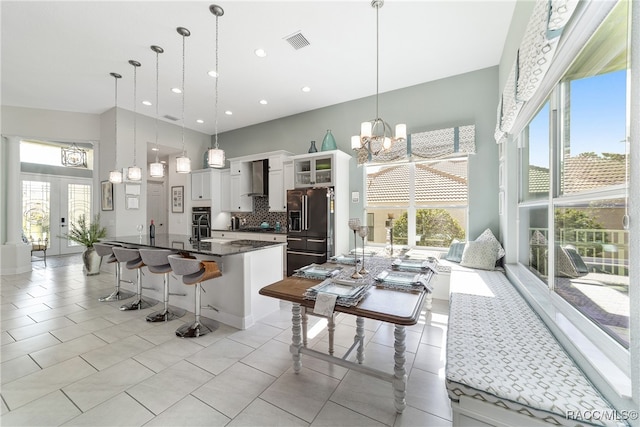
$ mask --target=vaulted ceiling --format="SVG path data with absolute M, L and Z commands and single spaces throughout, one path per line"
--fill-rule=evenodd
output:
M 188 1 L 1 1 L 2 41 L 2 105 L 99 114 L 114 106 L 114 81 L 109 72 L 120 73 L 118 102 L 120 107 L 133 111 L 133 68 L 127 61 L 133 58 L 142 64 L 137 73 L 137 112 L 154 118 L 156 107 L 142 105 L 143 100 L 156 102 L 156 55 L 149 47 L 158 44 L 166 51 L 159 55 L 159 113 L 163 120 L 182 125 L 182 98 L 169 90 L 182 84 L 182 38 L 175 29 L 180 26 L 190 29 L 191 35 L 185 39 L 185 127 L 209 134 L 214 134 L 215 80 L 206 73 L 215 68 L 215 16 L 208 10 L 212 2 Z M 369 1 L 227 1 L 218 3 L 226 12 L 219 19 L 219 104 L 218 127 L 221 132 L 376 94 L 376 10 Z M 492 66 L 499 63 L 516 0 L 489 1 L 475 0 L 414 1 L 388 0 L 379 11 L 380 93 Z M 286 39 L 300 33 L 310 44 L 297 49 Z M 264 49 L 268 55 L 262 59 L 253 53 L 258 48 Z M 306 93 L 300 89 L 306 86 L 312 90 Z

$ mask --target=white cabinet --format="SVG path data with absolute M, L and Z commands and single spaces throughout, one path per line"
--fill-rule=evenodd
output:
M 230 169 L 225 169 L 220 171 L 220 189 L 221 193 L 220 198 L 220 210 L 223 212 L 232 212 L 231 206 L 230 187 Z
M 205 169 L 203 170 L 195 170 L 191 172 L 191 200 L 211 200 L 211 169 Z
M 230 212 L 249 212 L 253 210 L 253 202 L 252 198 L 249 194 L 251 193 L 251 164 L 248 162 L 232 162 L 230 170 Z
M 286 199 L 286 194 L 287 190 L 294 189 L 295 187 L 294 170 L 294 166 L 293 161 L 286 161 L 283 166 L 283 173 L 284 189 L 285 201 Z
M 286 157 L 282 155 L 277 155 L 268 157 L 269 163 L 269 189 L 268 187 L 269 195 L 269 211 L 274 212 L 282 212 L 286 211 L 286 191 L 284 183 L 284 179 L 283 162 Z
M 297 157 L 294 161 L 294 180 L 296 188 L 310 187 L 335 186 L 335 175 L 334 177 L 335 162 L 334 155 L 330 152 L 321 152 L 313 154 Z

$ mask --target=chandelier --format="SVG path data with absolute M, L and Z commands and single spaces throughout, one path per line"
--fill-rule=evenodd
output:
M 389 150 L 394 142 L 406 142 L 406 124 L 398 124 L 395 128 L 395 138 L 393 134 L 391 126 L 379 116 L 379 10 L 384 4 L 384 0 L 373 0 L 370 5 L 376 9 L 376 115 L 374 119 L 366 122 L 361 123 L 360 131 L 360 135 L 355 135 L 351 137 L 351 148 L 357 151 L 362 149 L 366 150 L 370 160 L 372 155 L 376 155 L 383 150 Z
M 176 158 L 176 173 L 191 173 L 191 163 L 190 158 L 186 156 L 185 141 L 185 122 L 184 117 L 185 95 L 185 38 L 190 36 L 190 31 L 183 27 L 179 27 L 175 30 L 182 36 L 182 155 Z
M 225 166 L 225 154 L 223 150 L 219 148 L 218 143 L 218 83 L 220 75 L 218 51 L 218 18 L 224 14 L 224 10 L 219 6 L 214 4 L 209 7 L 209 9 L 216 18 L 215 60 L 215 70 L 216 74 L 215 87 L 215 133 L 214 137 L 215 143 L 214 148 L 210 148 L 208 151 L 208 164 L 210 167 L 221 168 Z
M 156 98 L 155 102 L 156 108 L 155 133 L 155 162 L 149 164 L 149 172 L 151 177 L 158 178 L 164 177 L 164 165 L 159 162 L 158 155 L 159 150 L 158 143 L 158 126 L 159 108 L 158 104 L 159 100 L 159 87 L 159 54 L 164 52 L 163 48 L 159 46 L 151 45 L 151 50 L 156 53 Z
M 76 143 L 72 143 L 72 145 L 68 147 L 61 147 L 61 162 L 63 166 L 68 167 L 78 167 L 87 168 L 87 151 L 78 147 Z
M 109 174 L 109 180 L 111 183 L 118 184 L 122 183 L 123 179 L 122 171 L 117 168 L 117 150 L 118 146 L 117 137 L 118 132 L 117 119 L 118 113 L 117 109 L 118 103 L 118 90 L 117 86 L 118 80 L 123 77 L 119 74 L 113 72 L 109 74 L 114 77 L 115 85 L 115 98 L 114 119 L 115 129 L 114 133 L 115 159 L 114 164 L 114 168 Z

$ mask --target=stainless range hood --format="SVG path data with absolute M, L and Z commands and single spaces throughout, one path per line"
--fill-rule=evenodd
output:
M 268 196 L 268 159 L 263 160 L 253 161 L 252 164 L 252 189 L 250 195 L 253 196 Z

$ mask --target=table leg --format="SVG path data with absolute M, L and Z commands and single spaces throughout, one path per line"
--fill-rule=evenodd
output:
M 394 405 L 398 413 L 402 413 L 406 406 L 406 401 L 405 401 L 407 378 L 405 367 L 405 354 L 406 346 L 405 341 L 406 335 L 405 326 L 395 325 L 394 338 L 394 347 L 395 351 L 394 356 L 394 378 L 392 383 L 394 392 Z
M 301 332 L 301 308 L 300 304 L 293 303 L 292 308 L 292 343 L 290 347 L 290 351 L 292 355 L 294 372 L 297 374 L 301 371 L 301 352 L 300 350 L 302 345 Z
M 364 318 L 357 316 L 356 319 L 356 335 L 355 339 L 358 341 L 357 356 L 357 362 L 361 365 L 364 361 Z
M 308 318 L 306 310 L 306 307 L 301 307 L 301 311 L 302 331 L 302 345 L 307 348 L 308 342 Z
M 335 316 L 333 313 L 328 319 L 328 323 L 329 343 L 329 354 L 332 355 L 334 354 L 334 342 L 335 320 Z

